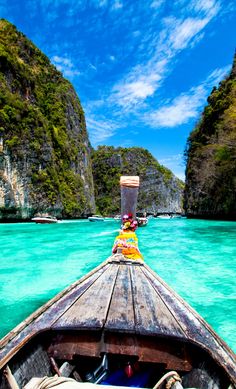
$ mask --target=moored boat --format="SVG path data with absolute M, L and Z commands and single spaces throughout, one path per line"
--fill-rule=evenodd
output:
M 147 225 L 148 223 L 148 218 L 146 217 L 137 217 L 138 227 L 142 227 Z
M 31 221 L 32 221 L 38 224 L 49 224 L 56 223 L 58 222 L 57 218 L 49 215 L 43 215 L 41 216 L 37 216 L 31 219 Z
M 160 214 L 162 215 L 158 215 L 157 218 L 160 219 L 165 219 L 163 220 L 171 219 L 171 216 L 168 214 Z
M 103 221 L 104 221 L 104 220 L 103 216 L 99 215 L 93 215 L 89 217 L 88 216 L 88 220 L 92 222 Z

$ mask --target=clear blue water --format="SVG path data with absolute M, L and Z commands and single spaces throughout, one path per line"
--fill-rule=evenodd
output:
M 0 224 L 1 247 L 0 252 L 0 337 L 2 337 L 37 308 L 43 304 L 61 290 L 102 262 L 110 255 L 113 242 L 120 226 L 114 221 L 92 223 L 86 220 L 63 222 L 51 225 L 37 225 L 32 223 L 14 224 Z M 202 316 L 228 344 L 236 352 L 236 222 L 230 222 L 180 219 L 163 220 L 159 219 L 151 219 L 148 226 L 138 229 L 139 246 L 144 256 L 146 263 L 154 270 Z

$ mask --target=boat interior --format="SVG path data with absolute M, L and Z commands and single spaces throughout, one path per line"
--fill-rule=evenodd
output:
M 169 371 L 176 371 L 181 379 L 178 384 L 174 384 L 168 388 L 224 389 L 233 388 L 227 375 L 222 367 L 217 364 L 207 352 L 196 344 L 185 342 L 175 338 L 147 336 L 127 333 L 79 330 L 69 331 L 65 330 L 55 331 L 50 330 L 38 334 L 30 339 L 10 360 L 8 365 L 20 388 L 22 388 L 34 377 L 54 376 L 56 373 L 60 376 L 69 377 L 80 383 L 89 382 L 98 385 L 114 386 L 119 387 L 166 388 L 166 380 L 160 381 Z M 5 377 L 2 373 L 0 379 L 0 388 L 5 389 L 10 387 Z

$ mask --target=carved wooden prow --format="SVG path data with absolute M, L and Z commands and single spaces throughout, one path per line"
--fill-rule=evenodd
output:
M 137 201 L 138 195 L 139 181 L 139 177 L 137 176 L 121 176 L 120 180 L 121 194 L 121 217 L 126 214 L 132 213 L 133 217 L 134 220 L 136 216 Z

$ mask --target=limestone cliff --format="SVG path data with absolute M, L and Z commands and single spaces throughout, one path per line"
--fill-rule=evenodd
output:
M 192 217 L 231 219 L 236 220 L 236 59 L 235 57 L 232 70 L 229 76 L 221 82 L 218 89 L 214 88 L 208 99 L 208 104 L 205 108 L 200 121 L 189 137 L 186 152 L 187 159 L 186 178 L 186 186 L 184 198 L 184 206 L 187 216 Z
M 84 114 L 78 98 L 72 86 L 50 62 L 47 57 L 10 23 L 4 20 L 0 20 L 0 218 L 28 218 L 40 211 L 47 211 L 59 217 L 79 217 L 95 211 L 95 205 L 90 153 L 91 149 L 86 129 Z
M 119 179 L 121 175 L 136 175 L 140 176 L 140 185 L 137 212 L 146 212 L 152 214 L 156 214 L 164 212 L 182 212 L 182 208 L 183 182 L 176 178 L 171 171 L 159 164 L 147 150 L 135 147 L 131 148 L 117 148 L 105 146 L 100 146 L 92 155 L 93 172 L 94 180 L 96 202 L 99 212 L 112 215 L 120 212 L 120 198 Z

